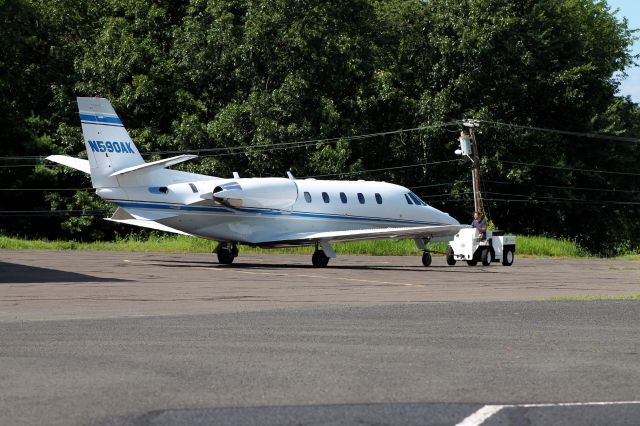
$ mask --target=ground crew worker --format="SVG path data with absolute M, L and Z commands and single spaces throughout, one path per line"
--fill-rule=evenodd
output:
M 478 229 L 478 230 L 480 234 L 480 239 L 481 241 L 485 240 L 486 236 L 487 225 L 485 220 L 480 212 L 476 211 L 475 213 L 474 211 L 474 219 L 472 222 L 472 227 Z

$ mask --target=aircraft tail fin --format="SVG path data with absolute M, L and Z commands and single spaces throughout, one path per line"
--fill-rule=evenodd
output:
M 78 97 L 77 100 L 83 133 L 90 169 L 93 188 L 107 188 L 120 186 L 118 177 L 113 174 L 121 170 L 144 164 L 144 161 L 109 101 L 104 98 Z

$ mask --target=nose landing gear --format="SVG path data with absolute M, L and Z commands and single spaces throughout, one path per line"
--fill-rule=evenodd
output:
M 429 267 L 431 265 L 432 261 L 432 257 L 431 253 L 427 250 L 426 249 L 423 253 L 422 258 L 422 262 L 425 267 Z

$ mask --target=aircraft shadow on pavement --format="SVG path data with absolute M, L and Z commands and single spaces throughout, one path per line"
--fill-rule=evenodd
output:
M 311 265 L 291 264 L 255 264 L 238 262 L 230 265 L 222 265 L 215 263 L 213 264 L 219 268 L 242 269 L 289 269 L 293 268 L 298 269 L 305 269 L 330 272 L 332 270 L 357 270 L 380 271 L 407 271 L 428 273 L 428 271 L 454 273 L 473 273 L 477 272 L 477 268 L 469 267 L 468 269 L 462 268 L 458 268 L 447 266 L 431 266 L 427 267 L 421 266 L 367 265 L 348 265 L 330 264 L 325 268 L 317 268 Z M 490 270 L 484 272 L 495 273 L 499 272 Z
M 496 273 L 500 272 L 482 267 L 453 267 L 445 265 L 433 265 L 428 267 L 420 266 L 368 265 L 349 265 L 331 264 L 326 268 L 317 268 L 309 264 L 298 264 L 284 263 L 276 264 L 254 263 L 243 263 L 240 259 L 230 265 L 223 265 L 214 260 L 210 261 L 168 260 L 157 261 L 149 264 L 154 266 L 171 268 L 210 267 L 223 269 L 236 269 L 240 270 L 245 269 L 263 270 L 292 269 L 304 269 L 320 271 L 341 270 L 358 270 L 381 271 L 405 271 L 422 272 L 427 273 L 431 270 L 439 272 L 456 273 L 476 273 L 481 268 L 487 273 Z M 489 268 L 497 268 L 497 266 L 493 266 Z
M 29 283 L 68 283 L 91 282 L 125 282 L 130 280 L 97 277 L 89 275 L 53 269 L 4 262 L 0 262 L 0 284 Z

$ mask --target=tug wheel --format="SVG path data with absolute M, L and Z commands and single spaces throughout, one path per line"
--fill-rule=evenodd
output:
M 493 260 L 493 255 L 492 251 L 488 248 L 484 248 L 481 253 L 481 261 L 483 266 L 490 266 L 490 265 Z
M 505 266 L 510 266 L 513 264 L 514 258 L 514 251 L 511 249 L 507 249 L 503 254 L 502 265 Z
M 449 247 L 446 254 L 446 261 L 449 266 L 453 266 L 456 264 L 456 260 L 454 257 L 454 252 L 452 248 L 453 247 Z

